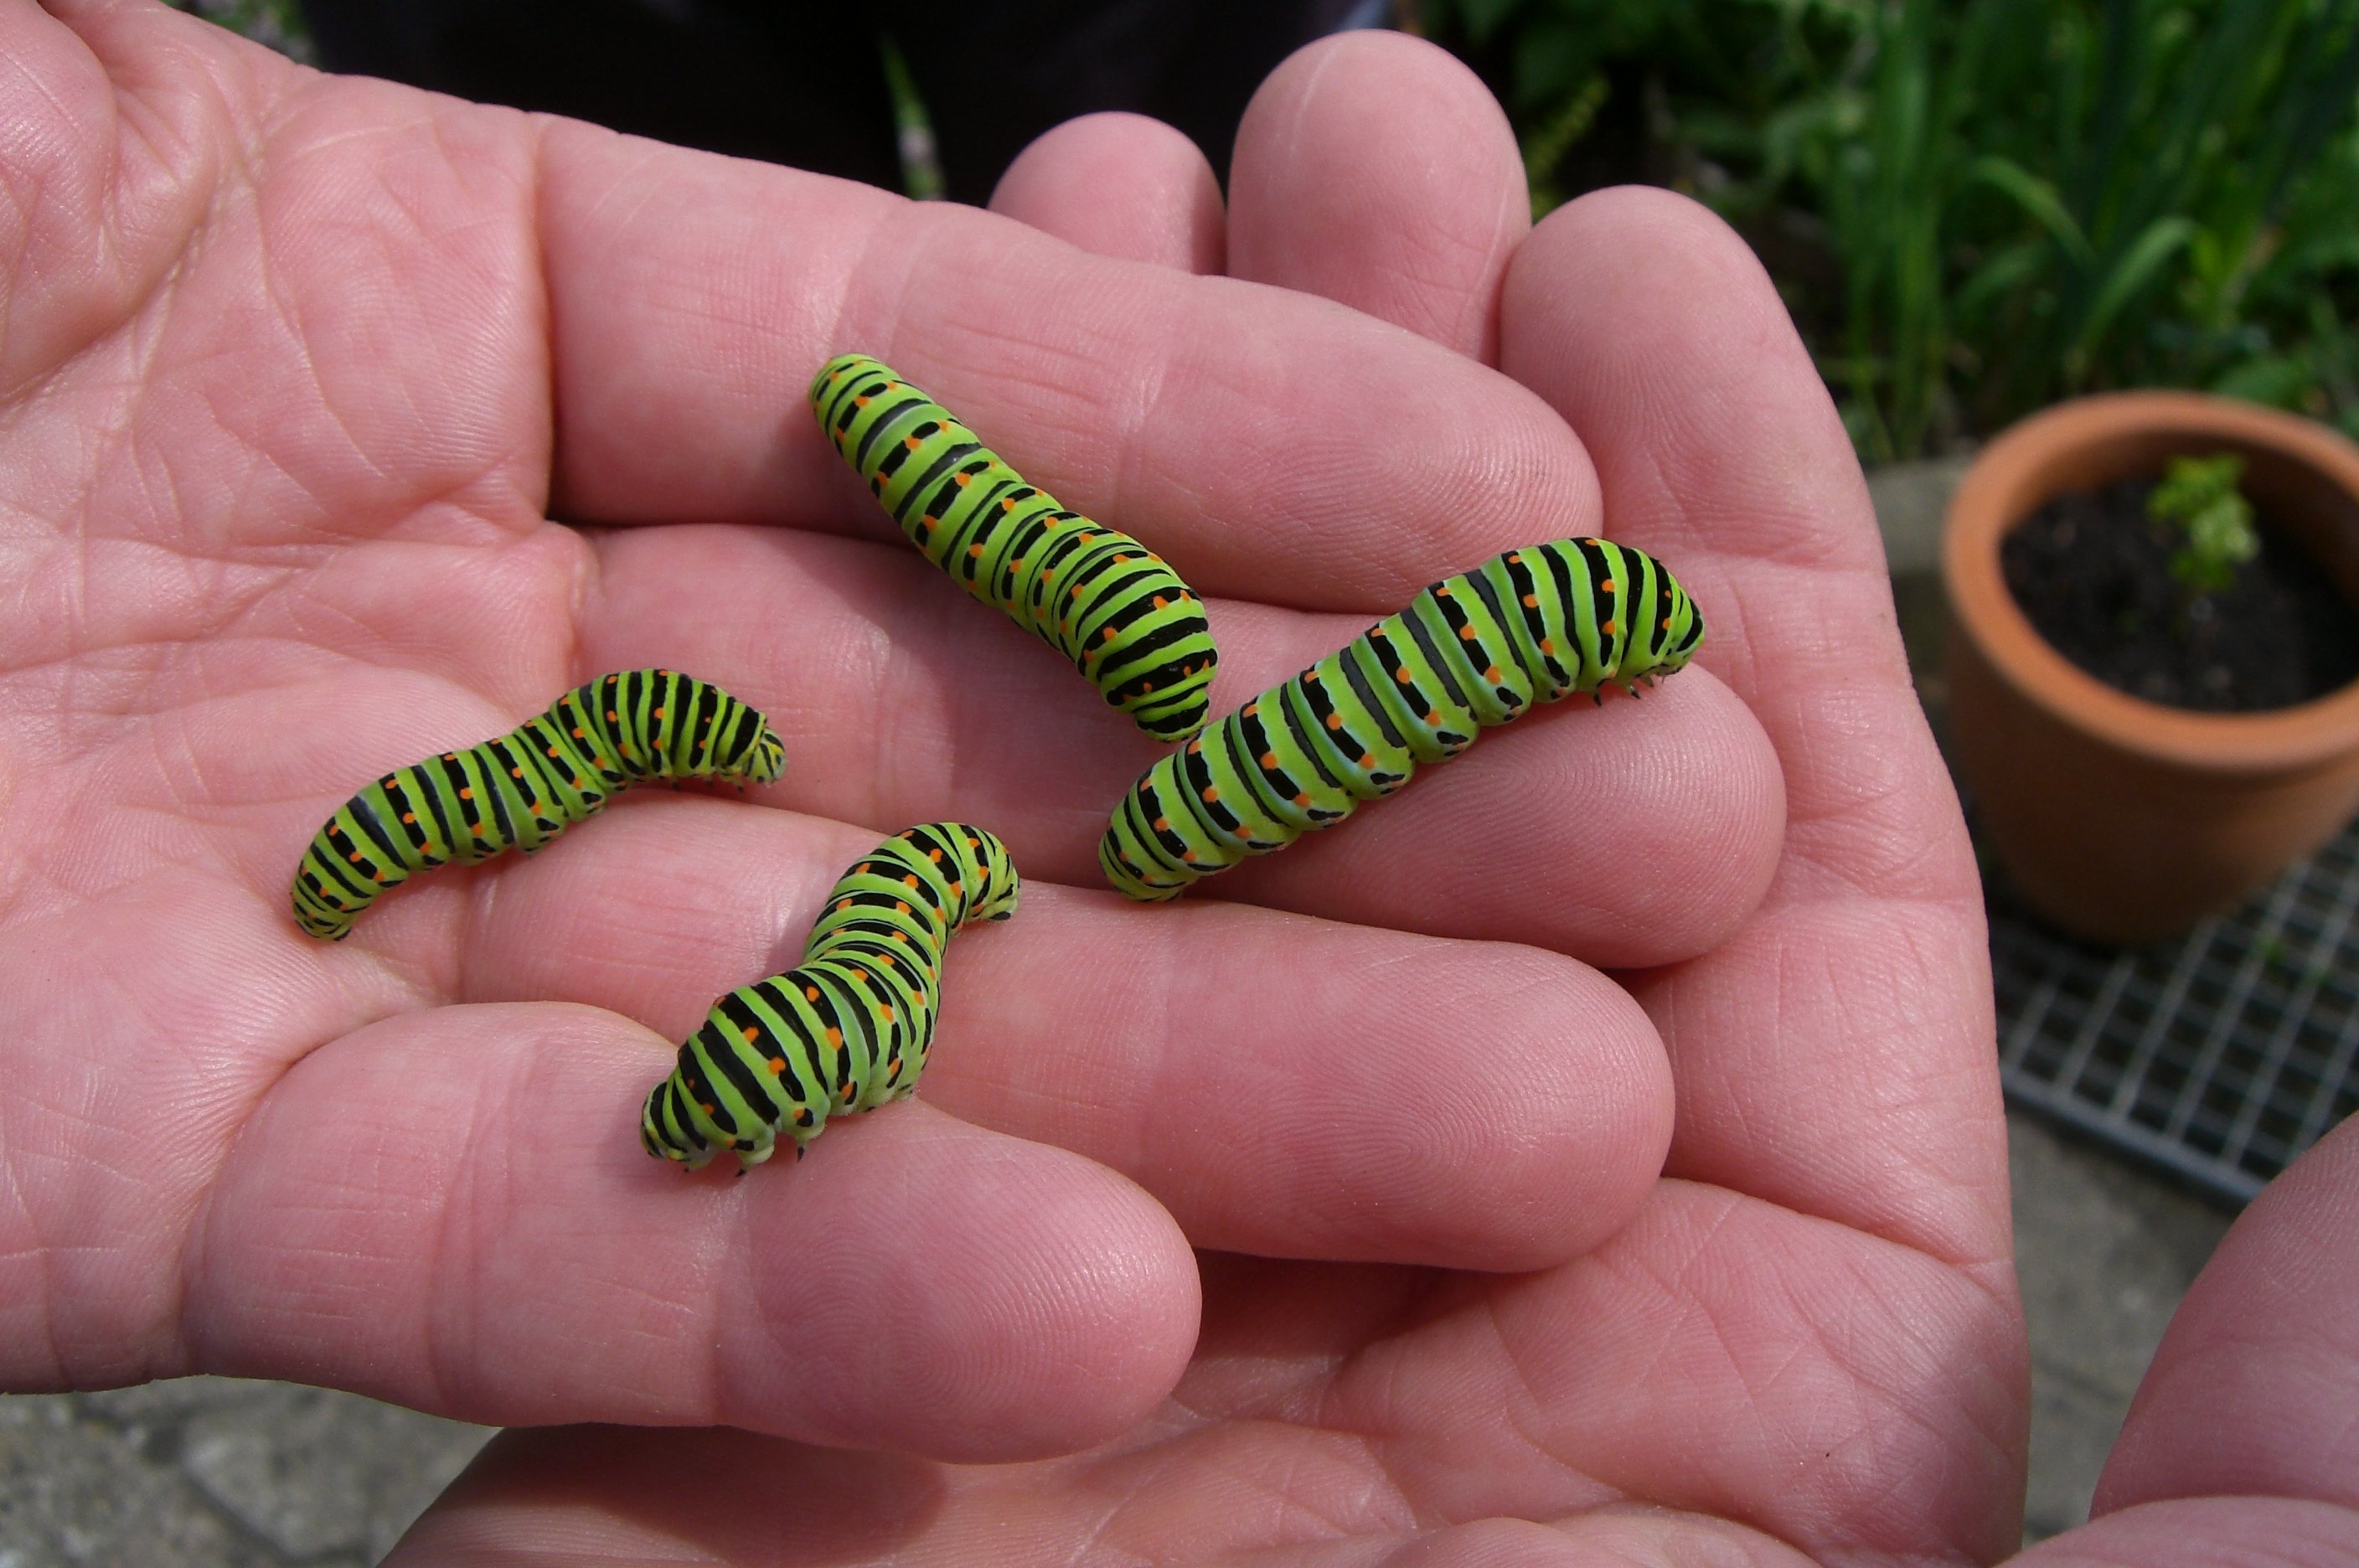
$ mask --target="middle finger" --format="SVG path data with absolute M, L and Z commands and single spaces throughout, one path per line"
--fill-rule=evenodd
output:
M 1217 901 L 1154 910 L 1033 877 L 1013 923 L 954 939 L 947 959 L 938 1044 L 921 1092 L 935 1106 L 1016 1137 L 1076 1150 L 1136 1180 L 1170 1210 L 1197 1246 L 1291 1256 L 1525 1270 L 1577 1257 L 1625 1222 L 1657 1175 L 1671 1124 L 1668 1068 L 1651 1024 L 1627 993 L 1589 967 L 1529 946 L 1419 937 Z M 836 875 L 875 842 L 873 831 L 700 797 L 635 801 L 601 822 L 594 845 L 569 841 L 508 871 L 470 950 L 461 1000 L 537 998 L 590 1003 L 634 1017 L 674 1040 L 690 1032 L 717 993 L 792 965 Z
M 580 657 L 591 670 L 665 663 L 718 681 L 767 712 L 788 746 L 788 777 L 763 799 L 886 832 L 922 820 L 961 817 L 1001 833 L 1028 875 L 1102 887 L 1094 849 L 1114 806 L 1158 751 L 1100 701 L 1062 659 L 956 590 L 910 548 L 779 530 L 675 527 L 601 536 L 602 599 L 583 614 Z M 1776 863 L 1783 800 L 1775 757 L 1750 713 L 1708 673 L 1687 671 L 1642 702 L 1563 702 L 1296 847 L 1220 879 L 1219 891 L 1332 918 L 1425 933 L 1531 942 L 1604 966 L 1663 964 L 1708 949 L 1756 903 Z M 1216 600 L 1208 610 L 1223 653 L 1212 712 L 1223 713 L 1359 635 L 1369 619 Z

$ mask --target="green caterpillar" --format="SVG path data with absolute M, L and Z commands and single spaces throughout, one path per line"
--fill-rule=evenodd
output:
M 1024 480 L 943 408 L 868 355 L 847 354 L 830 361 L 815 376 L 810 395 L 823 431 L 916 545 L 973 596 L 1002 610 L 1064 655 L 1147 735 L 1169 742 L 1192 736 L 1203 724 L 1217 657 L 1200 599 L 1161 560 L 1133 538 L 1069 510 Z
M 1513 550 L 1425 589 L 1406 607 L 1301 674 L 1268 690 L 1144 773 L 1114 812 L 1098 855 L 1112 886 L 1136 900 L 1168 900 L 1197 879 L 1279 848 L 1403 786 L 1418 765 L 1451 757 L 1473 744 L 1481 729 L 1510 723 L 1530 706 L 1612 683 L 1635 684 L 1683 668 L 1703 638 L 1703 622 L 1682 586 L 1651 556 L 1600 539 L 1581 538 Z
M 515 846 L 529 855 L 565 828 L 600 811 L 614 792 L 643 779 L 708 778 L 747 783 L 775 782 L 784 769 L 784 746 L 761 713 L 709 682 L 661 669 L 607 674 L 575 690 L 507 735 L 390 772 L 354 796 L 319 830 L 297 870 L 291 891 L 294 917 L 307 935 L 340 941 L 378 896 L 419 872 L 454 861 L 471 865 Z
M 940 971 L 948 937 L 972 920 L 1006 920 L 1016 912 L 1021 882 L 1000 839 L 980 828 L 948 821 L 915 826 L 882 843 L 839 880 L 808 941 L 804 962 L 792 970 L 736 989 L 716 1001 L 701 1028 L 681 1045 L 675 1071 L 650 1092 L 643 1110 L 641 1136 L 647 1152 L 698 1170 L 723 1151 L 736 1154 L 742 1172 L 769 1159 L 781 1134 L 792 1138 L 799 1158 L 833 1116 L 869 1110 L 912 1094 L 928 1058 L 940 996 Z

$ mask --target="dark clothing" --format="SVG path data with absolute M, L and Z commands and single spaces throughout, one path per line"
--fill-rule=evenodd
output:
M 1111 108 L 1141 112 L 1175 125 L 1198 143 L 1223 180 L 1239 116 L 1260 80 L 1293 49 L 1371 9 L 1352 0 L 1020 0 L 1004 4 L 905 0 L 887 7 L 762 4 L 756 0 L 304 0 L 321 62 L 330 70 L 381 76 L 478 101 L 563 114 L 666 141 L 839 174 L 897 189 L 902 182 L 877 37 L 887 32 L 904 54 L 932 125 L 951 198 L 982 204 L 1013 158 L 1040 132 L 1072 116 Z

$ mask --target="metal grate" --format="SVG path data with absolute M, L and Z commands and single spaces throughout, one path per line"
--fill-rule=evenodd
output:
M 2003 1079 L 2009 1096 L 2159 1163 L 2237 1203 L 2247 1200 L 2323 1133 L 2359 1106 L 2359 822 L 2318 855 L 2295 867 L 2243 909 L 2206 921 L 2178 943 L 2125 953 L 2096 947 L 2057 934 L 2012 904 L 2003 886 L 1991 886 L 1991 931 Z

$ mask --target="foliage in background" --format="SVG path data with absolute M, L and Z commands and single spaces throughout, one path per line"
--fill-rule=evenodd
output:
M 946 194 L 946 183 L 929 114 L 899 48 L 889 34 L 878 35 L 878 48 L 893 106 L 897 149 L 906 194 L 915 201 L 943 200 Z
M 1425 28 L 1473 59 L 1502 93 L 1518 127 L 1538 212 L 1593 182 L 1643 177 L 1687 190 L 1725 214 L 1764 255 L 1838 397 L 1862 455 L 1878 461 L 1946 448 L 2071 392 L 2139 384 L 2196 386 L 2326 418 L 2359 432 L 2359 0 L 1421 0 Z M 172 0 L 180 6 L 303 60 L 310 45 L 295 0 Z M 913 101 L 896 102 L 909 143 Z M 916 158 L 904 174 L 922 185 L 927 164 Z
M 1597 178 L 1650 178 L 1688 190 L 1728 216 L 1766 256 L 1839 398 L 1864 456 L 1889 460 L 1986 432 L 2063 394 L 2118 386 L 2190 385 L 2309 412 L 2359 434 L 2359 341 L 2346 323 L 2359 303 L 2359 0 L 1426 0 L 1429 30 L 1471 58 L 1501 90 L 1522 138 L 1538 211 Z
M 297 0 L 165 0 L 168 5 L 200 16 L 306 63 L 316 63 L 310 35 Z

